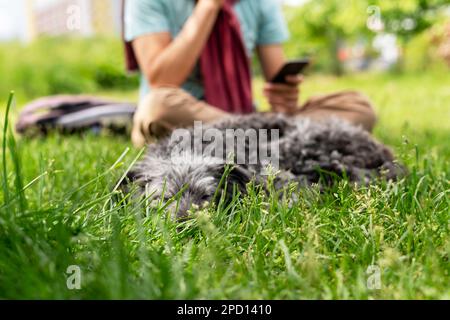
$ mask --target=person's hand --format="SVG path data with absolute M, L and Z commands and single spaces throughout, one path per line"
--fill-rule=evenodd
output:
M 223 7 L 225 0 L 199 0 L 198 3 L 202 5 L 212 6 L 217 9 L 221 9 Z
M 272 108 L 272 111 L 277 112 L 292 114 L 297 110 L 298 106 L 299 96 L 300 92 L 299 87 L 303 80 L 303 76 L 286 76 L 286 84 L 266 83 L 264 90 L 264 94 Z

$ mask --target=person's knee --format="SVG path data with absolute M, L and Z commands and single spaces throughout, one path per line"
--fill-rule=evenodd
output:
M 137 147 L 142 147 L 145 143 L 150 141 L 154 138 L 157 138 L 167 131 L 166 125 L 171 116 L 170 114 L 171 108 L 169 108 L 170 102 L 174 96 L 183 94 L 183 90 L 176 88 L 154 88 L 148 95 L 143 98 L 139 104 L 134 116 L 133 123 L 132 138 L 133 144 Z
M 340 97 L 344 103 L 347 109 L 348 108 L 347 112 L 353 115 L 352 119 L 354 123 L 362 125 L 364 129 L 368 131 L 372 131 L 377 122 L 377 116 L 374 108 L 372 103 L 368 97 L 359 92 L 355 91 L 340 92 Z
M 376 124 L 378 119 L 373 105 L 369 98 L 366 96 L 358 92 L 354 92 L 355 98 L 356 96 L 355 103 L 356 103 L 360 106 L 360 110 L 361 122 L 364 128 L 369 131 L 372 131 Z
M 364 121 L 366 130 L 367 130 L 370 132 L 372 132 L 373 128 L 374 128 L 378 121 L 378 118 L 374 109 L 373 106 L 370 105 L 370 107 L 368 113 L 363 117 L 365 117 Z
M 162 121 L 169 117 L 171 112 L 171 103 L 175 100 L 174 97 L 182 96 L 186 94 L 182 89 L 176 88 L 155 88 L 142 100 L 138 108 L 140 112 L 145 112 L 149 118 L 151 118 L 153 122 L 157 122 Z
M 310 117 L 316 119 L 323 119 L 331 116 L 341 118 L 350 122 L 356 125 L 361 125 L 366 131 L 371 131 L 377 122 L 377 118 L 372 104 L 368 98 L 362 94 L 356 91 L 343 91 L 330 94 L 311 98 L 300 110 L 299 115 Z

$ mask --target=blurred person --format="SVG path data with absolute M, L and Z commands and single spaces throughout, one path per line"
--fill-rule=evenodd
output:
M 270 82 L 286 61 L 282 45 L 290 37 L 279 0 L 131 0 L 124 3 L 124 35 L 126 43 L 127 66 L 130 71 L 138 69 L 141 73 L 140 102 L 133 120 L 132 141 L 137 148 L 156 138 L 166 135 L 176 128 L 191 126 L 196 121 L 210 122 L 221 119 L 231 114 L 245 114 L 256 112 L 252 95 L 250 66 L 253 53 L 257 54 L 265 79 L 264 94 L 273 112 L 319 119 L 335 116 L 362 126 L 369 131 L 373 129 L 376 119 L 370 102 L 358 92 L 348 91 L 312 98 L 303 105 L 299 106 L 300 85 L 304 79 L 300 76 L 288 76 L 285 84 L 275 84 Z

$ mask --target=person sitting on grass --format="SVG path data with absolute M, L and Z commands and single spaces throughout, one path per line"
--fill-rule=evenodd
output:
M 320 120 L 332 116 L 341 118 L 371 131 L 376 121 L 373 109 L 367 98 L 354 91 L 341 92 L 312 98 L 303 105 L 299 106 L 299 88 L 302 81 L 302 76 L 288 76 L 285 84 L 269 83 L 286 61 L 282 45 L 290 36 L 282 13 L 281 4 L 276 0 L 133 0 L 125 2 L 124 19 L 124 35 L 126 43 L 127 65 L 129 70 L 141 70 L 140 102 L 133 121 L 132 140 L 135 147 L 141 147 L 157 138 L 166 135 L 176 128 L 191 126 L 195 121 L 212 122 L 233 114 L 245 114 L 256 112 L 252 97 L 250 64 L 253 53 L 257 53 L 266 82 L 264 92 L 273 112 L 279 112 L 295 116 L 302 116 Z

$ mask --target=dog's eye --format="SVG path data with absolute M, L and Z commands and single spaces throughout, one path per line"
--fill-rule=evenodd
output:
M 210 195 L 204 195 L 201 197 L 201 201 L 204 202 L 211 200 L 210 199 Z

